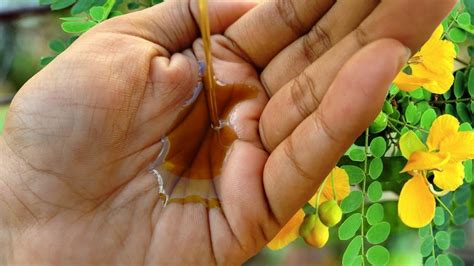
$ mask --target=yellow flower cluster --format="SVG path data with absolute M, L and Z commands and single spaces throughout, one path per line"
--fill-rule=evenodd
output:
M 411 71 L 410 75 L 404 72 L 399 73 L 394 82 L 402 91 L 412 91 L 420 87 L 422 87 L 433 93 L 442 94 L 449 90 L 454 81 L 453 71 L 454 69 L 454 59 L 456 56 L 456 52 L 454 44 L 447 40 L 443 40 L 442 37 L 444 31 L 442 26 L 440 25 L 433 34 L 426 44 L 422 47 L 420 51 L 413 56 L 408 62 L 407 67 Z
M 402 155 L 409 160 L 402 172 L 409 172 L 413 177 L 403 185 L 398 204 L 398 211 L 400 219 L 409 227 L 418 228 L 422 227 L 430 223 L 434 216 L 436 204 L 435 197 L 444 195 L 455 190 L 463 184 L 464 174 L 464 168 L 463 161 L 470 159 L 474 159 L 474 132 L 459 132 L 460 125 L 458 120 L 454 117 L 450 115 L 442 115 L 435 120 L 431 128 L 425 145 L 414 132 L 410 131 L 403 135 L 400 140 L 400 147 Z M 429 178 L 432 173 L 434 177 L 431 182 Z
M 342 217 L 342 212 L 338 204 L 343 199 L 348 195 L 350 191 L 349 178 L 345 170 L 335 167 L 324 181 L 316 194 L 312 198 L 309 203 L 318 210 L 317 213 L 306 215 L 301 208 L 281 230 L 267 246 L 271 249 L 275 250 L 283 248 L 301 236 L 303 237 L 306 243 L 312 246 L 320 248 L 326 245 L 329 238 L 329 227 L 332 227 L 339 223 Z

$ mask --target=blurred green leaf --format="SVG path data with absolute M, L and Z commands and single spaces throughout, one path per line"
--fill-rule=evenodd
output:
M 459 28 L 452 28 L 448 33 L 448 35 L 449 39 L 455 43 L 462 43 L 466 41 L 467 40 L 467 36 L 466 31 L 463 30 Z
M 387 265 L 390 259 L 390 254 L 388 250 L 384 247 L 377 245 L 373 246 L 367 250 L 367 260 L 373 265 Z
M 96 22 L 92 21 L 88 21 L 84 22 L 65 22 L 61 24 L 62 30 L 68 33 L 80 33 L 84 32 L 88 30 L 97 24 Z
M 436 233 L 435 238 L 437 246 L 441 249 L 444 250 L 448 249 L 450 245 L 450 235 L 445 231 L 440 231 Z
M 435 211 L 435 215 L 433 221 L 435 225 L 440 226 L 444 224 L 445 222 L 445 213 L 443 208 L 441 207 L 436 207 Z
M 355 236 L 351 241 L 344 252 L 342 258 L 342 265 L 345 266 L 351 266 L 356 257 L 358 257 L 359 254 L 361 249 L 363 238 L 362 240 L 362 236 Z
M 366 156 L 364 150 L 360 149 L 354 149 L 349 152 L 349 156 L 353 161 L 360 162 L 364 161 Z
M 432 255 L 432 251 L 434 247 L 434 240 L 433 236 L 429 235 L 428 236 L 424 238 L 420 246 L 420 253 L 423 257 L 427 257 L 431 255 Z
M 454 94 L 457 100 L 463 96 L 465 88 L 464 83 L 464 73 L 461 71 L 457 71 L 455 74 L 454 89 Z
M 387 222 L 383 222 L 376 224 L 369 228 L 366 235 L 367 241 L 372 244 L 379 244 L 385 241 L 388 237 L 390 233 L 391 225 Z
M 465 243 L 466 237 L 465 233 L 463 229 L 455 229 L 457 230 L 453 230 L 450 235 L 451 245 L 452 246 L 456 248 L 463 248 L 465 247 Z
M 54 1 L 51 5 L 51 10 L 59 10 L 64 9 L 73 5 L 76 1 L 77 0 L 56 0 L 58 1 Z

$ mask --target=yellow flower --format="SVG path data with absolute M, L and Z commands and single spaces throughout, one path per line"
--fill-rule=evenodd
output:
M 419 52 L 408 61 L 408 65 L 411 69 L 411 75 L 401 72 L 399 74 L 394 81 L 394 84 L 404 91 L 412 91 L 420 87 L 422 87 L 433 93 L 442 94 L 448 91 L 454 81 L 453 73 L 454 69 L 454 59 L 456 56 L 455 48 L 453 43 L 449 41 L 440 39 L 444 31 L 442 25 L 440 25 Z
M 327 176 L 320 194 L 319 205 L 329 200 L 335 199 L 335 200 L 339 201 L 345 198 L 350 193 L 349 178 L 345 170 L 337 167 L 332 170 L 332 172 Z M 299 237 L 299 231 L 300 227 L 303 222 L 305 215 L 304 211 L 301 208 L 280 231 L 267 246 L 269 248 L 273 250 L 284 248 Z M 309 202 L 314 207 L 316 206 L 317 196 L 317 192 Z M 334 179 L 334 190 L 332 185 Z M 334 198 L 334 192 L 335 191 L 336 195 Z
M 422 143 L 415 133 L 410 131 L 402 136 L 400 140 L 400 147 L 402 155 L 409 160 L 402 172 L 409 172 L 413 177 L 403 186 L 398 204 L 398 213 L 401 220 L 409 227 L 418 228 L 422 227 L 430 223 L 434 216 L 436 207 L 435 196 L 440 196 L 455 190 L 463 184 L 464 174 L 463 160 L 474 159 L 474 132 L 459 132 L 459 123 L 457 119 L 450 115 L 442 115 L 435 120 L 429 133 L 426 145 Z M 428 180 L 429 173 L 434 175 L 433 184 L 443 191 L 437 191 Z

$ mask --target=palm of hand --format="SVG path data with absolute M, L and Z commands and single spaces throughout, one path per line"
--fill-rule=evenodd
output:
M 170 58 L 156 56 L 157 48 L 144 40 L 137 41 L 130 36 L 108 36 L 104 33 L 91 33 L 78 42 L 33 80 L 41 78 L 43 86 L 28 87 L 23 90 L 11 108 L 7 139 L 11 150 L 20 158 L 28 162 L 31 168 L 43 174 L 42 183 L 27 184 L 47 213 L 35 217 L 37 224 L 18 242 L 30 247 L 19 251 L 27 254 L 35 249 L 48 263 L 53 253 L 62 253 L 57 262 L 100 263 L 105 262 L 135 265 L 158 260 L 172 262 L 182 258 L 177 254 L 194 254 L 202 260 L 191 263 L 209 263 L 217 260 L 240 261 L 254 253 L 269 240 L 259 229 L 262 223 L 272 223 L 258 214 L 269 213 L 268 206 L 262 196 L 262 169 L 268 156 L 258 138 L 258 119 L 267 100 L 254 68 L 225 46 L 229 46 L 228 40 L 221 36 L 214 36 L 214 49 L 216 77 L 227 83 L 246 83 L 258 89 L 258 95 L 237 105 L 232 112 L 232 125 L 239 138 L 234 144 L 216 189 L 223 209 L 208 209 L 200 204 L 170 204 L 164 209 L 159 199 L 157 182 L 147 169 L 161 150 L 160 139 L 177 128 L 196 124 L 201 126 L 199 131 L 210 126 L 207 117 L 195 113 L 208 112 L 203 94 L 193 103 L 192 111 L 179 124 L 174 125 L 185 103 L 191 99 L 198 81 L 198 63 L 195 55 L 201 58 L 202 50 L 197 40 L 193 48 Z M 189 130 L 177 140 L 194 145 L 204 142 L 205 135 Z M 252 206 L 246 213 L 239 213 L 243 205 Z M 54 78 L 44 81 L 46 77 L 58 77 L 69 76 L 67 81 Z M 52 244 L 44 246 L 44 238 Z M 63 254 L 65 247 L 72 252 Z M 36 157 L 39 151 L 46 156 Z M 100 45 L 93 49 L 88 44 Z M 80 58 L 71 55 L 82 54 Z M 244 190 L 246 195 L 238 196 Z
M 269 50 L 261 49 L 264 58 L 255 58 L 256 53 L 240 42 L 245 54 L 224 36 L 214 35 L 213 52 L 216 77 L 227 84 L 246 84 L 257 89 L 256 97 L 244 100 L 233 108 L 230 115 L 231 124 L 238 137 L 227 156 L 220 178 L 211 184 L 223 207 L 208 209 L 201 204 L 170 204 L 163 209 L 158 192 L 158 183 L 148 168 L 162 149 L 161 139 L 181 126 L 197 124 L 207 128 L 209 121 L 184 119 L 179 125 L 174 124 L 182 113 L 183 105 L 192 98 L 198 81 L 198 60 L 203 57 L 199 41 L 195 41 L 196 30 L 188 32 L 192 21 L 164 37 L 151 36 L 149 31 L 164 28 L 166 33 L 175 23 L 156 20 L 157 27 L 147 30 L 139 27 L 150 23 L 146 20 L 157 16 L 150 11 L 117 19 L 103 24 L 89 32 L 33 79 L 20 91 L 11 107 L 4 138 L 18 180 L 7 180 L 13 200 L 23 211 L 16 216 L 18 234 L 12 237 L 13 258 L 17 263 L 124 264 L 130 265 L 162 263 L 175 264 L 239 264 L 260 250 L 301 205 L 313 194 L 315 189 L 345 150 L 376 114 L 385 94 L 379 88 L 387 85 L 398 71 L 398 56 L 387 55 L 394 50 L 403 51 L 398 42 L 382 41 L 349 60 L 361 47 L 353 44 L 361 39 L 350 33 L 377 5 L 347 1 L 339 5 L 364 6 L 346 29 L 335 29 L 339 40 L 349 35 L 328 54 L 341 56 L 327 64 L 328 56 L 319 63 L 329 68 L 318 74 L 318 62 L 313 58 L 304 64 L 282 61 L 288 55 L 301 55 L 299 41 L 282 51 L 283 55 L 266 65 L 278 52 L 299 36 L 285 27 L 280 40 L 269 44 Z M 400 16 L 420 18 L 404 11 L 403 6 L 413 3 L 405 1 L 387 3 L 376 11 L 366 28 L 381 24 L 391 30 L 366 31 L 375 36 L 365 36 L 367 42 L 387 37 L 384 32 L 394 35 L 403 30 L 378 21 L 392 11 Z M 381 63 L 361 73 L 377 77 L 370 81 L 362 79 L 351 86 L 367 87 L 374 99 L 367 99 L 349 90 L 345 92 L 340 88 L 352 76 L 357 77 L 358 65 L 377 61 L 380 54 Z M 293 7 L 299 12 L 316 10 L 314 17 L 287 15 L 293 19 L 305 18 L 308 31 L 335 1 L 305 2 L 297 0 Z M 428 25 L 412 31 L 422 31 L 425 35 L 404 40 L 415 49 L 436 25 L 450 4 L 440 0 L 438 15 L 430 15 Z M 309 104 L 294 93 L 301 80 L 310 80 L 304 70 L 312 74 L 320 86 L 304 97 L 325 97 Z M 219 13 L 231 15 L 217 28 L 221 33 L 248 9 L 248 5 L 239 9 Z M 197 138 L 194 132 L 187 132 L 177 142 L 195 139 L 200 151 L 204 152 L 206 135 Z M 193 111 L 206 112 L 205 99 L 201 97 L 194 102 Z M 274 1 L 258 12 L 274 12 L 282 3 Z M 260 79 L 265 79 L 267 93 L 276 95 L 265 108 L 267 98 Z M 170 2 L 163 4 L 163 10 L 182 5 L 185 1 Z M 234 41 L 248 37 L 235 31 L 230 33 Z M 261 78 L 250 61 L 259 67 L 266 67 Z M 267 39 L 265 31 L 256 30 L 253 36 Z M 269 28 L 269 34 L 283 24 L 261 25 Z M 276 127 L 275 132 L 263 131 L 262 124 Z M 432 0 L 425 0 L 416 5 L 433 7 Z M 335 105 L 349 106 L 344 112 L 331 108 Z M 287 77 L 282 77 L 282 71 L 292 68 Z M 193 188 L 197 194 L 210 188 Z M 266 152 L 260 138 L 262 132 L 265 146 L 271 155 Z M 336 122 L 347 116 L 349 123 Z M 241 29 L 249 25 L 244 21 L 239 25 Z M 281 103 L 286 103 L 285 110 L 279 110 Z M 336 75 L 344 63 L 346 69 Z M 256 11 L 252 19 L 262 16 Z M 289 104 L 285 95 L 294 101 Z M 292 154 L 296 147 L 300 154 Z

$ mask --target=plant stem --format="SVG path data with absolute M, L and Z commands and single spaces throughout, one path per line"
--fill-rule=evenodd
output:
M 318 190 L 317 196 L 315 209 L 315 213 L 318 214 L 319 207 L 320 203 L 320 199 L 321 193 L 322 191 L 325 186 L 326 182 L 328 178 L 325 178 L 322 183 L 319 189 Z
M 432 223 L 430 223 L 430 234 L 433 238 L 434 240 L 434 236 Z M 436 258 L 436 257 L 434 245 L 433 244 L 432 251 L 432 255 L 435 260 Z
M 399 120 L 389 117 L 388 116 L 388 120 L 392 122 L 393 123 L 405 126 L 406 127 L 411 129 L 418 130 L 425 133 L 429 133 L 428 131 L 422 128 L 408 124 L 405 122 L 403 122 Z
M 467 102 L 474 101 L 474 97 L 471 97 L 469 98 L 455 99 L 451 100 L 435 101 L 431 101 L 430 104 L 445 104 L 452 103 Z
M 369 142 L 369 129 L 366 129 L 365 136 L 365 145 L 364 149 L 365 153 L 364 166 L 364 176 L 363 180 L 362 191 L 364 199 L 366 194 L 366 189 L 368 165 Z M 365 202 L 363 202 L 361 209 L 362 218 L 361 227 L 362 244 L 361 247 L 361 254 L 363 258 L 362 261 L 362 265 L 365 265 L 365 253 L 364 238 L 365 234 L 364 229 L 365 207 Z
M 438 196 L 435 196 L 436 199 L 443 208 L 447 211 L 451 218 L 453 217 L 453 214 L 452 213 L 446 205 L 442 201 Z

